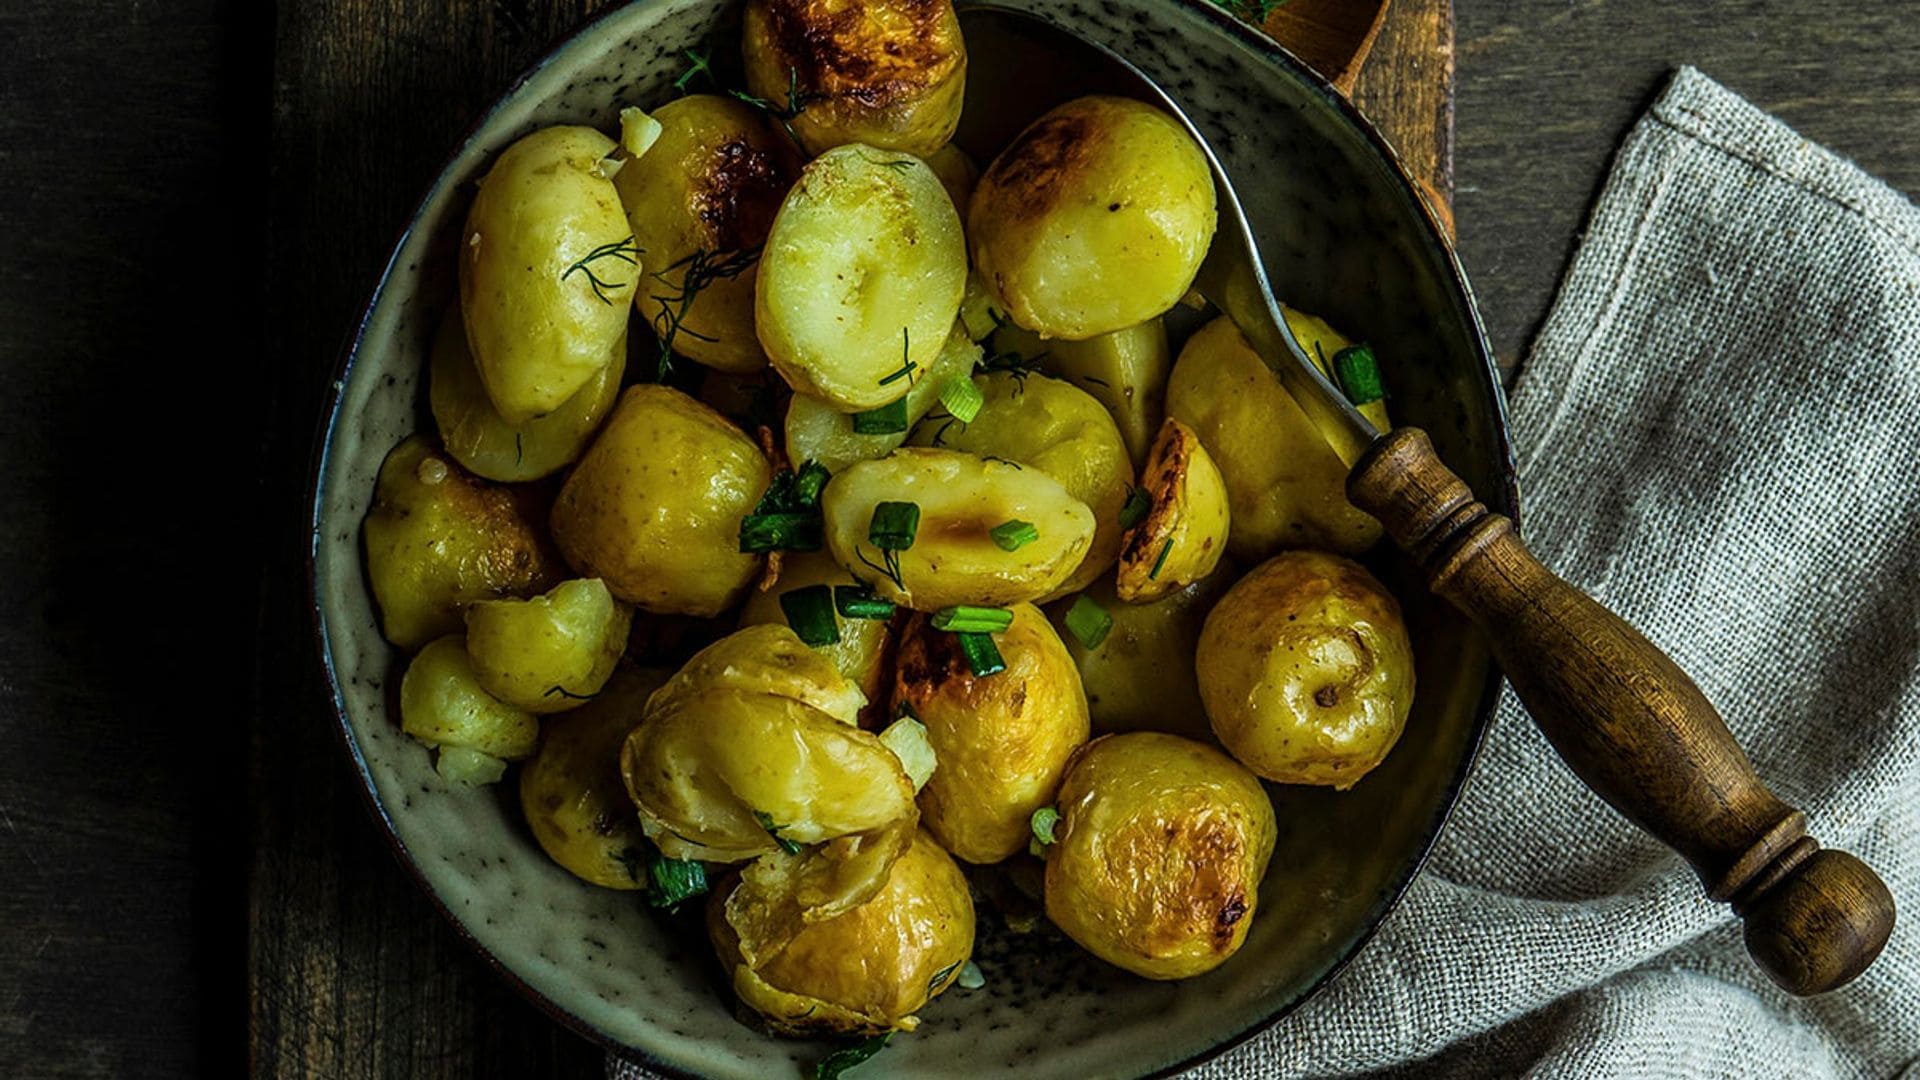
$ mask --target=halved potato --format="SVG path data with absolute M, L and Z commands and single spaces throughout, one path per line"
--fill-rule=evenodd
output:
M 626 363 L 626 339 L 624 333 L 615 343 L 600 372 L 552 412 L 518 424 L 508 422 L 495 408 L 474 365 L 458 307 L 448 311 L 435 340 L 430 361 L 430 407 L 446 451 L 475 475 L 502 482 L 530 481 L 549 475 L 578 458 L 616 400 Z
M 853 416 L 816 397 L 794 393 L 786 414 L 784 429 L 788 458 L 798 465 L 812 460 L 836 473 L 856 461 L 880 458 L 906 442 L 910 428 L 933 409 L 944 386 L 954 377 L 968 377 L 983 351 L 969 339 L 958 321 L 941 351 L 904 397 L 908 430 L 883 434 L 864 434 L 855 431 Z
M 853 143 L 829 151 L 809 164 L 778 211 L 761 260 L 756 293 L 756 327 L 771 363 L 796 391 L 817 397 L 846 412 L 869 410 L 903 397 L 922 377 L 944 347 L 959 309 L 968 268 L 959 218 L 938 178 L 918 157 Z
M 1008 604 L 1054 594 L 1081 563 L 1094 537 L 1094 513 L 1043 471 L 947 450 L 905 448 L 879 460 L 854 464 L 831 480 L 822 497 L 827 546 L 842 567 L 894 602 L 926 611 L 955 604 Z M 868 531 L 878 503 L 911 502 L 919 507 L 918 531 L 911 547 L 894 554 L 873 546 Z M 1039 538 L 1012 551 L 1003 550 L 989 535 L 993 527 L 1015 520 L 1033 523 Z
M 561 713 L 585 703 L 602 689 L 625 649 L 632 616 L 632 608 L 614 599 L 604 583 L 596 578 L 566 581 L 544 595 L 525 600 L 508 599 L 478 602 L 467 610 L 466 643 L 479 682 L 493 697 L 536 714 Z
M 748 625 L 698 651 L 647 703 L 648 712 L 658 712 L 701 690 L 719 688 L 770 694 L 806 704 L 846 724 L 855 724 L 867 697 L 837 669 L 826 655 L 808 646 L 783 621 L 778 624 Z
M 1117 578 L 1118 597 L 1129 602 L 1151 602 L 1211 575 L 1226 550 L 1230 526 L 1227 494 L 1221 474 L 1191 428 L 1172 418 L 1167 418 L 1155 443 L 1140 485 L 1152 502 L 1147 516 L 1125 533 Z
M 636 890 L 648 887 L 643 854 L 647 847 L 637 815 L 619 771 L 620 746 L 640 720 L 646 699 L 667 677 L 663 670 L 629 669 L 616 673 L 592 702 L 577 710 L 542 720 L 538 752 L 521 769 L 519 784 L 520 803 L 531 833 L 551 858 L 568 871 L 592 884 L 619 890 Z
M 1231 565 L 1224 565 L 1204 579 L 1153 603 L 1124 603 L 1117 598 L 1113 579 L 1103 578 L 1076 596 L 1055 601 L 1048 610 L 1078 668 L 1095 732 L 1103 733 L 1150 729 L 1207 741 L 1213 737 L 1195 679 L 1195 652 L 1208 613 L 1235 580 Z M 1102 608 L 1113 621 L 1104 638 L 1090 649 L 1066 628 L 1065 617 L 1080 595 Z
M 1058 338 L 1048 340 L 1010 323 L 999 327 L 992 340 L 995 351 L 1034 360 L 1041 369 L 1075 384 L 1107 408 L 1126 443 L 1134 468 L 1144 467 L 1148 451 L 1164 415 L 1164 389 L 1173 362 L 1162 318 L 1156 319 L 1077 342 Z
M 886 693 L 883 684 L 891 651 L 890 620 L 840 617 L 836 611 L 835 618 L 840 640 L 832 644 L 811 647 L 857 688 L 871 706 L 884 710 Z M 852 586 L 857 582 L 826 552 L 788 553 L 783 556 L 780 575 L 773 589 L 751 591 L 740 615 L 742 628 L 759 625 L 785 627 L 789 625 L 779 599 L 789 591 L 816 586 Z
M 479 685 L 462 637 L 456 633 L 431 642 L 414 657 L 403 676 L 400 695 L 402 730 L 422 743 L 441 752 L 464 751 L 500 762 L 523 759 L 533 753 L 539 732 L 537 721 L 529 712 L 494 699 Z M 497 769 L 481 782 L 498 779 Z M 472 768 L 475 763 L 468 760 L 461 767 Z

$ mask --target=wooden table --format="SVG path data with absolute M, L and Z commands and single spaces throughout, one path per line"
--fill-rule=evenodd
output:
M 282 0 L 277 9 L 233 0 L 102 0 L 82 12 L 53 0 L 19 0 L 0 15 L 4 336 L 0 334 L 0 506 L 0 859 L 0 1075 L 26 1077 L 264 1074 L 338 1076 L 599 1076 L 601 1055 L 518 999 L 455 939 L 401 873 L 365 814 L 330 728 L 301 596 L 301 504 L 313 425 L 334 356 L 397 231 L 450 144 L 521 66 L 601 4 L 595 0 Z M 1540 320 L 1618 139 L 1678 62 L 1692 62 L 1907 192 L 1920 191 L 1920 26 L 1890 0 L 1672 5 L 1658 0 L 1460 0 L 1455 174 L 1462 249 L 1498 352 L 1516 360 Z M 1395 67 L 1445 0 L 1399 0 L 1359 95 L 1421 170 L 1446 187 L 1444 131 L 1432 76 Z

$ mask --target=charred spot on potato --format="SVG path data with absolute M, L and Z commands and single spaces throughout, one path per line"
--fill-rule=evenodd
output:
M 983 179 L 983 185 L 997 190 L 1005 204 L 1005 211 L 1022 218 L 1039 218 L 1051 208 L 1061 190 L 1069 186 L 1079 174 L 1087 169 L 1097 150 L 1102 131 L 1095 119 L 1079 112 L 1065 111 L 1047 115 L 1029 126 L 991 165 Z
M 764 241 L 782 201 L 798 173 L 796 157 L 771 135 L 760 145 L 738 138 L 714 148 L 698 187 L 692 194 L 692 208 L 707 231 L 710 248 L 719 251 L 735 251 L 752 247 Z
M 913 97 L 924 88 L 945 78 L 959 59 L 959 49 L 946 20 L 950 5 L 942 0 L 892 0 L 880 5 L 842 0 L 767 0 L 764 10 L 773 50 L 791 70 L 801 92 L 810 99 L 830 98 L 847 99 L 866 107 L 878 108 Z

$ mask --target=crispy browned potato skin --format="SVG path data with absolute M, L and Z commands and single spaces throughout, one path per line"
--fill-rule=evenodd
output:
M 788 1035 L 872 1035 L 891 1030 L 912 1030 L 919 1022 L 913 1014 L 954 981 L 973 950 L 975 915 L 967 883 L 954 860 L 922 831 L 893 864 L 887 883 L 869 900 L 843 915 L 799 929 L 776 955 L 752 966 L 741 955 L 740 940 L 727 918 L 727 907 L 737 882 L 716 890 L 706 909 L 709 934 L 721 964 L 743 1002 L 760 1014 L 773 1032 Z
M 1015 604 L 1010 629 L 994 636 L 1007 670 L 987 677 L 973 676 L 953 634 L 933 629 L 927 617 L 915 614 L 902 631 L 894 687 L 895 712 L 910 706 L 925 726 L 939 764 L 918 797 L 924 826 L 956 857 L 975 864 L 996 863 L 1027 848 L 1029 815 L 1049 802 L 1073 751 L 1088 739 L 1090 725 L 1085 695 L 1070 654 L 1042 613 L 1031 604 Z
M 744 16 L 743 49 L 748 87 L 753 94 L 785 108 L 792 88 L 805 106 L 790 123 L 809 154 L 854 141 L 928 157 L 950 140 L 957 125 L 965 92 L 966 48 L 951 0 L 749 0 Z
M 1117 573 L 1117 596 L 1133 603 L 1154 601 L 1212 574 L 1226 550 L 1230 524 L 1227 492 L 1219 470 L 1192 429 L 1169 416 L 1155 440 L 1140 484 L 1152 501 L 1147 517 L 1124 533 Z
M 373 503 L 363 527 L 369 578 L 387 639 L 400 648 L 415 649 L 438 637 L 461 631 L 465 607 L 478 600 L 536 595 L 565 577 L 563 564 L 545 539 L 546 502 L 536 490 L 492 484 L 469 474 L 428 436 L 413 435 L 390 452 L 381 468 Z
M 1151 731 L 1096 738 L 1075 755 L 1057 798 L 1056 843 L 1046 850 L 1045 898 L 1047 915 L 1062 931 L 1098 957 L 1143 977 L 1160 980 L 1190 978 L 1219 966 L 1241 946 L 1258 903 L 1258 888 L 1275 843 L 1275 818 L 1269 798 L 1253 774 L 1218 750 L 1190 740 Z
M 627 736 L 640 721 L 646 698 L 667 678 L 664 670 L 620 670 L 595 699 L 572 711 L 542 721 L 539 750 L 520 772 L 519 791 L 522 809 L 534 837 L 556 863 L 591 884 L 621 891 L 646 888 L 641 853 L 646 842 L 619 768 L 620 750 Z

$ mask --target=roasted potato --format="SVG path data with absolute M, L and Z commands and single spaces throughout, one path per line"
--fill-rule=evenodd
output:
M 1210 746 L 1155 731 L 1096 738 L 1075 755 L 1058 793 L 1054 843 L 1046 848 L 1045 904 L 1048 917 L 1069 937 L 1105 961 L 1152 980 L 1191 978 L 1219 966 L 1241 946 L 1257 906 L 1258 889 L 1274 847 L 1276 830 L 1273 808 L 1258 780 L 1243 767 Z
M 778 624 L 748 625 L 699 650 L 656 692 L 646 706 L 649 712 L 658 712 L 688 696 L 707 689 L 730 689 L 770 694 L 801 702 L 843 723 L 855 724 L 867 699 L 859 687 L 840 672 L 827 655 L 806 645 L 783 621 Z
M 1379 523 L 1347 502 L 1344 485 L 1349 470 L 1230 321 L 1222 316 L 1202 328 L 1187 342 L 1172 372 L 1167 391 L 1167 414 L 1192 427 L 1215 461 L 1226 485 L 1232 524 L 1229 551 L 1244 563 L 1260 560 L 1282 548 L 1315 547 L 1353 555 L 1373 545 L 1381 535 Z
M 1216 224 L 1215 188 L 1206 155 L 1177 121 L 1151 106 L 1127 98 L 1093 96 L 1064 103 L 1040 117 L 1003 150 L 980 178 L 967 213 L 967 232 L 974 265 L 988 289 L 1016 323 L 1043 336 L 1080 340 L 1146 322 L 1173 307 L 1187 292 L 1208 249 Z
M 747 959 L 742 950 L 743 938 L 730 922 L 749 906 L 739 902 L 745 883 L 717 890 L 707 905 L 707 922 L 712 943 L 740 1001 L 759 1014 L 773 1032 L 789 1035 L 871 1035 L 893 1030 L 911 1031 L 919 1024 L 915 1012 L 954 982 L 972 952 L 976 919 L 967 883 L 954 861 L 926 833 L 918 833 L 896 861 L 882 890 L 856 908 L 830 920 L 792 928 L 779 951 Z
M 1169 417 L 1155 442 L 1140 486 L 1151 500 L 1147 516 L 1125 532 L 1117 577 L 1117 595 L 1126 602 L 1151 602 L 1210 575 L 1225 552 L 1230 526 L 1227 494 L 1221 474 L 1191 428 Z
M 985 400 L 973 423 L 923 424 L 910 441 L 916 445 L 943 447 L 1006 460 L 1047 474 L 1094 513 L 1095 535 L 1079 566 L 1041 601 L 1081 588 L 1112 567 L 1120 552 L 1122 531 L 1120 514 L 1135 475 L 1124 442 L 1107 411 L 1089 395 L 1062 380 L 1010 371 L 994 371 L 974 377 Z
M 817 398 L 796 392 L 788 406 L 784 427 L 788 458 L 799 465 L 812 460 L 836 473 L 854 462 L 882 457 L 907 441 L 907 430 L 882 434 L 857 433 L 854 417 Z M 954 377 L 968 377 L 983 350 L 968 338 L 958 322 L 925 374 L 920 374 L 904 398 L 908 428 L 932 411 L 944 386 Z
M 639 820 L 618 768 L 621 746 L 640 721 L 646 699 L 667 677 L 663 670 L 628 669 L 615 674 L 595 700 L 563 716 L 550 717 L 542 722 L 538 753 L 520 769 L 519 791 L 522 810 L 537 842 L 558 865 L 591 884 L 619 890 L 635 890 L 647 887 L 642 853 L 646 847 Z
M 924 159 L 940 180 L 955 205 L 957 213 L 964 217 L 972 192 L 978 181 L 979 171 L 972 159 L 956 145 L 949 143 Z
M 829 481 L 822 498 L 827 546 L 841 567 L 896 603 L 928 612 L 954 604 L 1000 605 L 1056 594 L 1081 563 L 1096 534 L 1093 511 L 1043 471 L 948 450 L 904 448 L 880 460 L 855 463 Z M 888 553 L 872 545 L 869 527 L 881 502 L 913 502 L 919 509 L 918 529 L 910 548 Z M 992 528 L 1014 519 L 1034 524 L 1039 538 L 1010 552 L 1002 549 L 991 537 Z
M 966 52 L 952 0 L 749 0 L 744 15 L 743 48 L 749 92 L 797 113 L 789 123 L 810 154 L 820 154 L 843 144 L 860 143 L 927 156 L 948 142 L 957 126 L 964 96 Z
M 762 369 L 766 362 L 754 328 L 754 297 L 758 266 L 753 254 L 766 241 L 774 216 L 801 169 L 799 151 L 765 112 L 730 97 L 698 94 L 672 100 L 651 115 L 660 125 L 659 137 L 643 154 L 626 162 L 613 177 L 630 229 L 653 277 L 633 297 L 641 314 L 676 353 L 719 370 L 741 373 Z
M 1084 390 L 1107 409 L 1126 444 L 1134 469 L 1143 468 L 1148 452 L 1164 416 L 1164 391 L 1172 360 L 1162 319 L 1156 319 L 1080 341 L 1048 340 L 1010 323 L 1000 326 L 992 339 L 996 353 L 1021 357 Z
M 973 676 L 955 635 L 934 629 L 926 616 L 914 615 L 901 634 L 893 698 L 895 712 L 910 708 L 925 726 L 939 765 L 919 796 L 923 824 L 946 849 L 965 862 L 995 863 L 1027 848 L 1030 814 L 1051 801 L 1070 756 L 1090 735 L 1088 708 L 1077 670 L 1061 639 L 1039 609 L 1030 604 L 1016 604 L 1010 628 L 993 636 L 1007 670 L 984 677 Z
M 919 830 L 916 816 L 910 815 L 872 831 L 847 835 L 793 853 L 778 851 L 754 859 L 741 870 L 739 887 L 732 891 L 728 904 L 729 924 L 738 936 L 741 954 L 753 961 L 776 955 L 805 926 L 839 917 L 875 896 L 886 884 L 892 868 Z
M 997 329 L 1013 325 L 1004 310 L 988 291 L 977 272 L 969 271 L 959 316 L 969 338 L 977 342 L 987 340 Z
M 467 217 L 460 248 L 459 287 L 465 328 L 478 373 L 499 415 L 516 425 L 557 410 L 603 371 L 615 345 L 627 332 L 629 306 L 641 275 L 641 260 L 616 192 L 601 165 L 615 150 L 614 142 L 593 128 L 566 126 L 541 129 L 507 147 L 484 178 Z
M 793 388 L 849 412 L 871 410 L 899 399 L 918 383 L 945 345 L 964 294 L 967 264 L 959 217 L 934 172 L 913 155 L 854 144 L 832 149 L 810 163 L 779 209 L 761 259 L 756 289 L 756 326 L 762 346 L 774 366 Z
M 437 764 L 443 776 L 461 783 L 490 783 L 499 779 L 506 761 L 523 759 L 533 752 L 539 732 L 537 721 L 529 712 L 490 697 L 477 681 L 462 638 L 456 634 L 434 640 L 413 657 L 403 677 L 400 698 L 403 731 L 439 753 Z
M 509 599 L 477 602 L 466 611 L 466 643 L 478 682 L 493 697 L 538 715 L 567 711 L 594 697 L 605 684 L 625 650 L 632 616 L 632 608 L 614 599 L 603 581 L 596 579 L 576 579 L 562 583 L 544 595 L 525 600 Z
M 731 607 L 761 567 L 762 557 L 738 551 L 739 521 L 753 511 L 771 481 L 772 470 L 761 450 L 727 419 L 680 391 L 651 383 L 626 390 L 601 433 L 571 473 L 552 508 L 551 529 L 560 551 L 580 575 L 603 578 L 615 597 L 650 611 L 711 616 Z
M 836 616 L 839 641 L 812 649 L 827 661 L 858 690 L 869 704 L 884 706 L 887 688 L 884 683 L 891 654 L 890 621 Z M 855 584 L 854 580 L 829 554 L 823 553 L 788 553 L 783 556 L 780 575 L 773 589 L 752 591 L 739 617 L 742 628 L 763 625 L 785 628 L 789 625 L 779 600 L 786 592 L 818 585 L 843 586 Z
M 437 637 L 461 630 L 464 609 L 477 600 L 534 594 L 560 581 L 565 570 L 538 525 L 547 517 L 544 501 L 530 490 L 489 484 L 470 475 L 426 437 L 417 435 L 402 442 L 385 459 L 378 478 L 374 502 L 363 524 L 368 575 L 387 639 L 399 648 L 414 649 Z
M 1065 616 L 1077 598 L 1064 598 L 1049 606 L 1049 612 L 1080 672 L 1094 731 L 1104 733 L 1151 729 L 1207 741 L 1212 736 L 1194 676 L 1194 654 L 1208 612 L 1235 579 L 1230 565 L 1223 565 L 1214 574 L 1152 603 L 1123 603 L 1116 597 L 1113 579 L 1102 578 L 1080 594 L 1106 611 L 1113 622 L 1104 639 L 1091 650 L 1065 628 Z
M 1413 653 L 1396 600 L 1377 580 L 1356 562 L 1322 552 L 1296 551 L 1281 554 L 1252 570 L 1221 599 L 1207 619 L 1195 657 L 1200 690 L 1213 730 L 1227 750 L 1256 773 L 1276 782 L 1350 787 L 1388 755 L 1401 733 L 1413 702 L 1415 671 Z
M 483 478 L 504 482 L 531 481 L 548 475 L 577 459 L 616 400 L 626 361 L 626 340 L 623 334 L 615 343 L 600 372 L 552 412 L 518 424 L 508 422 L 496 410 L 474 365 L 458 307 L 447 312 L 435 340 L 430 361 L 430 407 L 446 452 L 468 470 Z

